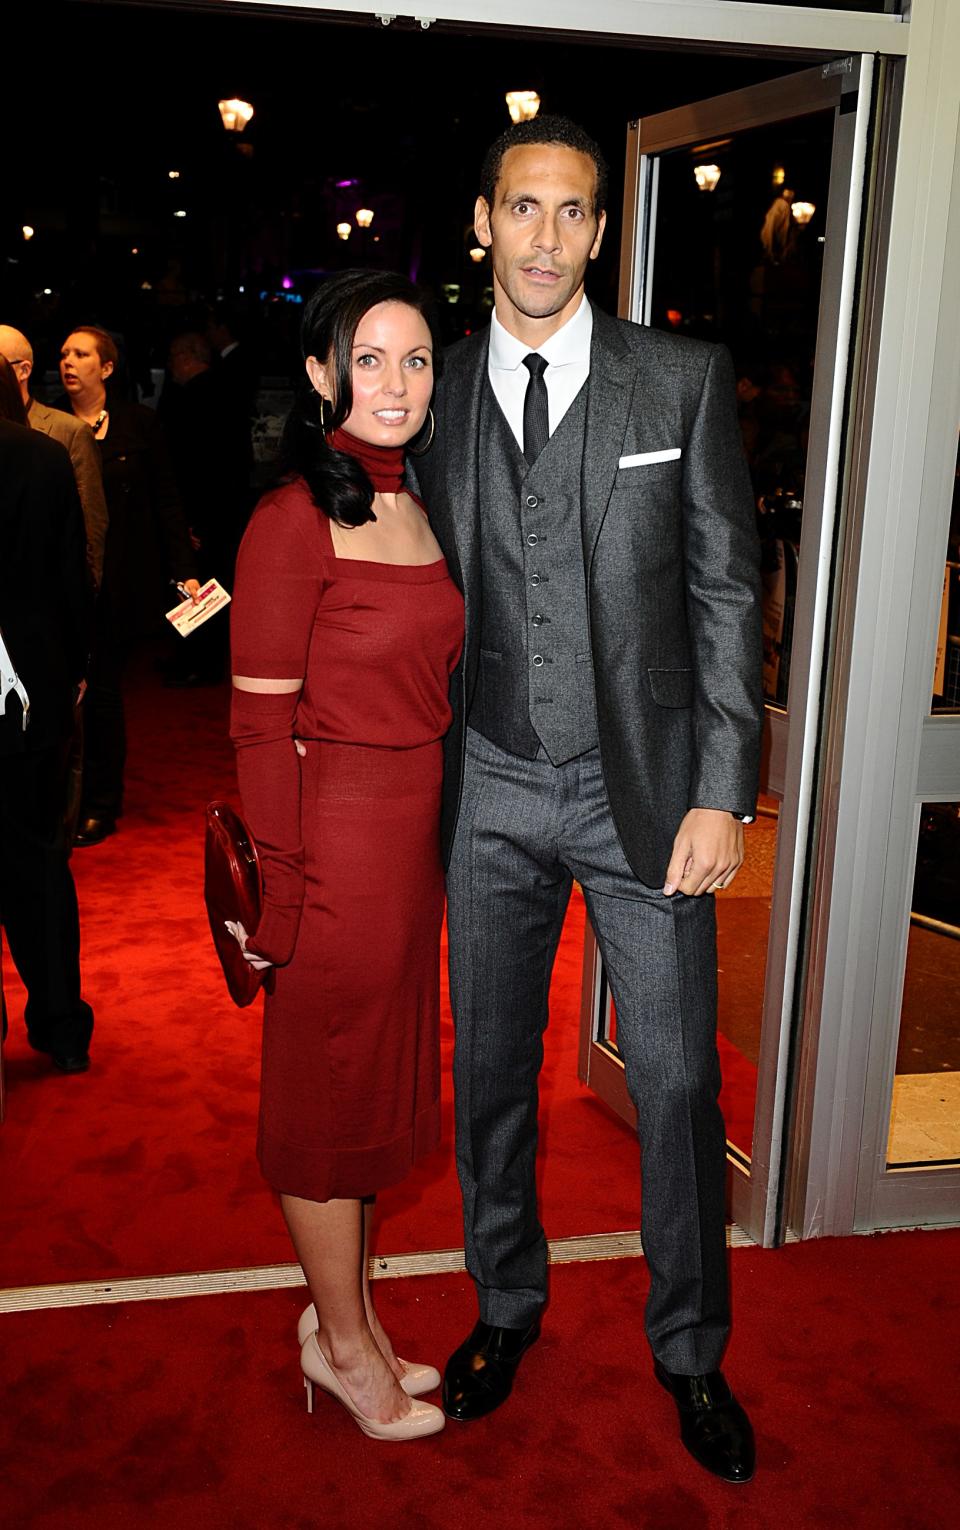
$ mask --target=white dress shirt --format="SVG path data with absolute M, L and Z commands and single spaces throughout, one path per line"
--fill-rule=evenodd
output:
M 548 397 L 549 433 L 553 434 L 588 377 L 593 323 L 591 306 L 584 294 L 578 309 L 568 321 L 536 350 L 549 363 L 543 373 Z M 519 445 L 523 450 L 523 413 L 525 394 L 531 376 L 522 361 L 534 348 L 516 338 L 500 323 L 494 311 L 492 315 L 488 359 L 488 372 L 493 391 Z
M 545 342 L 535 349 L 548 361 L 544 374 L 548 397 L 549 430 L 552 435 L 587 379 L 589 372 L 593 320 L 591 307 L 584 293 L 580 306 L 572 317 Z M 519 446 L 523 450 L 523 407 L 530 375 L 523 362 L 532 348 L 509 333 L 493 311 L 488 354 L 488 373 L 493 391 Z M 741 820 L 745 824 L 753 823 L 753 817 L 746 816 Z

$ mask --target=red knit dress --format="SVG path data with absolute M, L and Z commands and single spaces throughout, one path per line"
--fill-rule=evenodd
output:
M 399 1180 L 439 1139 L 439 945 L 444 897 L 439 845 L 441 741 L 450 721 L 449 680 L 463 644 L 463 603 L 442 559 L 424 566 L 392 565 L 335 556 L 328 517 L 315 506 L 305 482 L 297 481 L 265 496 L 254 513 L 240 549 L 232 606 L 232 672 L 251 677 L 305 679 L 299 696 L 233 692 L 232 727 L 243 811 L 263 858 L 264 914 L 251 947 L 278 963 L 275 992 L 265 1000 L 258 1152 L 263 1173 L 275 1190 L 313 1200 L 362 1197 Z M 385 455 L 381 477 L 373 448 L 373 483 L 395 488 L 402 468 L 399 450 Z M 364 448 L 363 463 L 371 471 L 371 448 Z M 293 738 L 307 748 L 301 760 Z

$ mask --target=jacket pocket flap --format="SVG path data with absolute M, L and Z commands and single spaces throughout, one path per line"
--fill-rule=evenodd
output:
M 691 669 L 648 668 L 648 676 L 653 698 L 657 705 L 665 707 L 683 708 L 691 706 L 693 698 L 693 678 Z

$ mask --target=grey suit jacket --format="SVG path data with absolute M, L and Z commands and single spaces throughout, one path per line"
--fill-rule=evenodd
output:
M 82 505 L 87 541 L 87 561 L 97 589 L 102 579 L 108 512 L 103 485 L 100 455 L 93 432 L 87 424 L 74 416 L 31 399 L 28 416 L 30 426 L 64 445 L 69 454 Z
M 581 476 L 582 540 L 603 772 L 616 826 L 632 869 L 647 886 L 661 886 L 677 829 L 688 808 L 698 806 L 752 815 L 757 792 L 762 712 L 759 557 L 751 488 L 738 429 L 733 368 L 725 348 L 644 328 L 594 311 L 588 408 Z M 480 400 L 487 369 L 488 331 L 481 331 L 448 351 L 434 403 L 436 429 L 433 443 L 414 465 L 435 533 L 466 601 L 466 635 L 463 659 L 451 682 L 454 721 L 446 740 L 442 834 L 445 860 L 449 859 L 462 789 L 465 722 L 477 674 L 482 595 L 478 471 Z M 620 459 L 654 453 L 676 454 L 623 467 Z

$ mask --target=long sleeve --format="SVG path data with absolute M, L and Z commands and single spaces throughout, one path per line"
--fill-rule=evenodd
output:
M 108 525 L 108 511 L 103 487 L 100 455 L 92 431 L 85 426 L 71 433 L 69 445 L 70 457 L 82 505 L 85 524 L 88 562 L 95 585 L 98 589 L 102 580 L 105 545 Z
M 754 522 L 752 494 L 737 422 L 734 372 L 728 352 L 718 345 L 712 352 L 685 459 L 683 502 L 688 617 L 695 655 L 696 691 L 694 701 L 696 760 L 689 805 L 725 809 L 748 816 L 755 811 L 762 717 L 759 545 Z
M 264 910 L 257 932 L 252 932 L 251 949 L 279 965 L 289 962 L 295 949 L 304 894 L 304 856 L 300 817 L 300 762 L 293 743 L 299 692 L 271 693 L 245 691 L 233 687 L 230 732 L 237 754 L 237 774 L 244 816 L 260 854 L 264 883 Z M 315 507 L 280 491 L 264 500 L 255 513 L 241 546 L 231 610 L 232 671 L 247 678 L 288 680 L 305 677 L 312 629 L 322 588 Z
M 62 528 L 58 540 L 60 588 L 60 610 L 63 618 L 64 652 L 69 664 L 71 680 L 76 685 L 87 672 L 91 633 L 93 590 L 87 560 L 89 545 L 86 534 L 81 501 L 75 479 L 69 472 L 59 471 L 57 485 L 57 501 L 62 520 Z
M 300 821 L 300 771 L 292 733 L 297 699 L 296 693 L 276 695 L 243 691 L 233 688 L 231 710 L 231 734 L 237 754 L 237 775 L 244 816 L 260 855 L 264 884 L 264 902 L 261 920 L 248 947 L 280 966 L 291 960 L 295 948 L 304 896 L 304 854 Z

